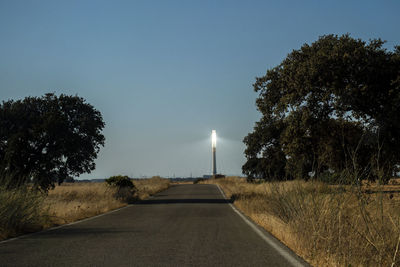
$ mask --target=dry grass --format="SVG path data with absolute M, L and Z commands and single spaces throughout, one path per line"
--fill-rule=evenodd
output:
M 134 184 L 138 191 L 137 192 L 137 197 L 140 199 L 145 199 L 150 196 L 155 194 L 166 189 L 170 186 L 170 181 L 167 179 L 162 178 L 158 176 L 155 176 L 149 179 L 137 179 L 133 181 Z
M 225 179 L 209 180 L 208 183 L 215 183 L 220 185 L 228 197 L 232 198 L 239 209 L 278 238 L 298 254 L 315 266 L 400 266 L 399 244 L 400 240 L 400 188 L 393 186 L 364 185 L 363 188 L 331 186 L 318 182 L 290 181 L 284 182 L 251 184 L 244 179 L 230 177 Z
M 60 224 L 67 223 L 93 216 L 115 209 L 125 206 L 128 204 L 124 199 L 116 198 L 117 192 L 117 188 L 108 186 L 106 183 L 74 183 L 70 184 L 64 184 L 57 186 L 52 190 L 50 190 L 48 196 L 45 200 L 45 204 L 49 206 L 48 213 L 51 215 L 51 224 Z M 137 190 L 133 198 L 141 200 L 146 198 L 169 187 L 169 180 L 158 177 L 154 177 L 149 179 L 142 179 L 134 180 L 133 182 Z
M 41 229 L 72 222 L 110 211 L 128 205 L 127 198 L 121 198 L 117 188 L 109 186 L 105 183 L 64 183 L 49 191 L 47 196 L 36 193 L 30 190 L 26 191 L 19 190 L 15 192 L 3 191 L 0 190 L 0 217 L 0 240 L 18 235 L 25 232 L 36 231 Z M 146 198 L 169 187 L 169 180 L 158 177 L 154 177 L 149 179 L 142 179 L 133 181 L 137 190 L 131 198 L 141 200 Z
M 57 225 L 71 222 L 103 213 L 127 205 L 127 203 L 115 198 L 116 188 L 108 186 L 104 183 L 75 183 L 69 184 L 65 183 L 50 190 L 45 200 L 45 204 L 51 219 L 50 224 Z
M 31 190 L 27 187 L 22 187 L 18 189 L 13 189 L 11 190 L 0 187 L 0 240 L 16 235 L 22 232 L 31 232 L 40 230 L 47 221 L 47 218 L 42 210 L 44 198 L 42 194 Z

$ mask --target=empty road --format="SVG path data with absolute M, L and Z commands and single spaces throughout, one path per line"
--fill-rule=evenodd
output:
M 175 185 L 150 199 L 98 217 L 63 227 L 26 236 L 5 242 L 0 243 L 0 266 L 304 266 L 308 266 L 303 261 L 281 244 L 277 242 L 265 232 L 251 226 L 236 212 L 232 209 L 229 203 L 225 200 L 218 187 L 213 185 Z

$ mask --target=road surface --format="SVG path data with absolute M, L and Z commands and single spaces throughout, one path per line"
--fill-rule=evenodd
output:
M 175 185 L 150 199 L 104 215 L 56 229 L 41 232 L 0 243 L 0 266 L 299 266 L 308 266 L 294 254 L 259 228 L 252 226 L 239 215 L 224 198 L 216 185 Z

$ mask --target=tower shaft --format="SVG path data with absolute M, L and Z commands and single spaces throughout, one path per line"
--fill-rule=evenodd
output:
M 216 148 L 217 138 L 216 131 L 214 130 L 212 130 L 211 138 L 212 148 L 212 173 L 214 177 L 217 173 L 216 164 Z
M 212 174 L 215 176 L 217 174 L 216 161 L 216 147 L 212 147 Z

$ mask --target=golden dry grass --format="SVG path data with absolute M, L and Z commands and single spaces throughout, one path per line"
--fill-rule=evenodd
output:
M 45 200 L 45 206 L 50 217 L 50 224 L 61 224 L 68 223 L 85 218 L 93 216 L 128 205 L 122 201 L 115 198 L 116 189 L 107 185 L 104 183 L 77 183 L 67 184 L 67 183 L 55 187 L 54 189 L 49 191 L 48 195 Z
M 227 196 L 233 198 L 235 206 L 275 236 L 314 266 L 395 266 L 400 265 L 399 255 L 400 231 L 400 188 L 392 186 L 365 185 L 361 188 L 350 187 L 331 186 L 318 182 L 293 181 L 255 184 L 246 182 L 245 178 L 230 178 L 211 180 L 205 182 L 219 184 Z
M 22 233 L 34 231 L 79 220 L 97 215 L 103 213 L 128 205 L 126 198 L 120 198 L 121 192 L 117 193 L 117 188 L 110 186 L 105 183 L 64 183 L 49 191 L 47 195 L 40 194 L 29 189 L 19 190 L 12 192 L 0 188 L 0 217 L 0 240 L 18 235 Z M 133 182 L 137 190 L 131 198 L 132 199 L 142 200 L 169 187 L 169 180 L 158 177 L 154 177 L 149 179 L 144 179 L 134 180 Z M 126 195 L 130 191 L 122 192 Z
M 137 192 L 137 197 L 140 199 L 145 199 L 150 196 L 155 194 L 166 189 L 170 186 L 170 181 L 167 179 L 162 178 L 158 176 L 155 176 L 149 179 L 139 179 L 133 180 L 133 182 L 138 191 Z
M 49 191 L 47 198 L 45 200 L 45 206 L 47 206 L 51 224 L 63 224 L 90 217 L 125 206 L 129 203 L 121 199 L 117 199 L 115 196 L 117 192 L 116 188 L 109 186 L 105 183 L 71 183 L 73 184 L 64 183 Z M 169 180 L 158 177 L 154 177 L 149 179 L 139 179 L 133 181 L 137 191 L 133 197 L 140 200 L 145 199 L 150 196 L 168 188 L 169 186 Z
M 33 191 L 28 187 L 23 187 L 16 189 L 7 189 L 3 187 L 0 187 L 0 240 L 17 235 L 22 232 L 30 232 L 42 229 L 42 225 L 46 223 L 47 218 L 43 214 L 42 208 L 43 206 L 44 196 L 37 191 Z

